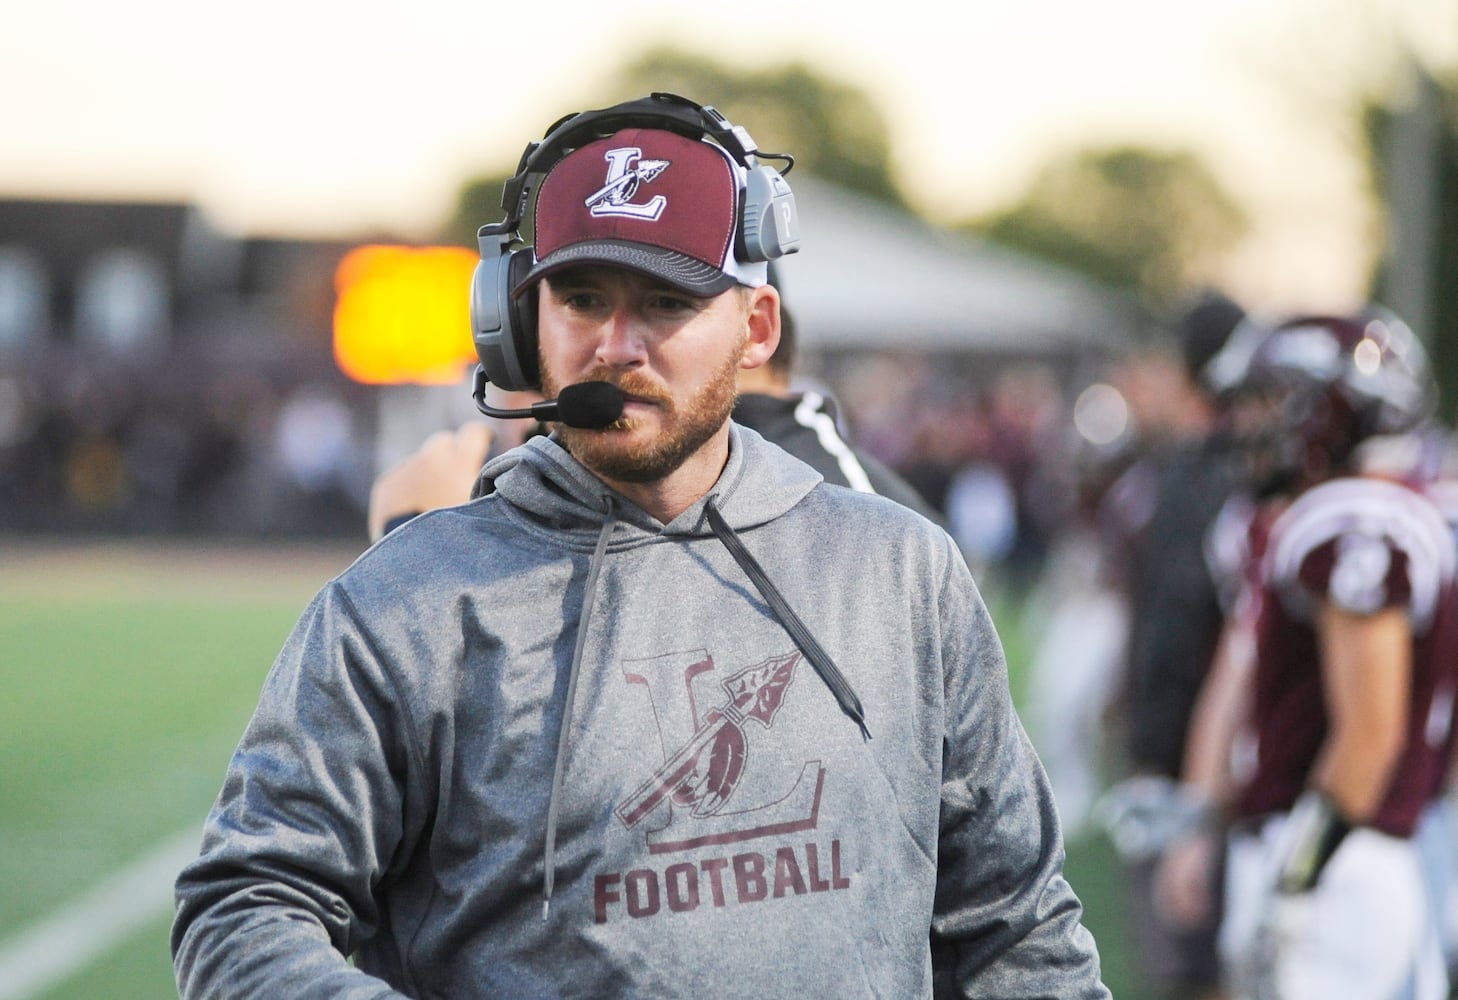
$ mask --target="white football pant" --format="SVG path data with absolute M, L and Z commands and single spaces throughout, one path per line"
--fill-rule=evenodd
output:
M 1417 844 L 1368 829 L 1354 829 L 1344 840 L 1310 893 L 1284 896 L 1273 891 L 1285 816 L 1268 819 L 1258 834 L 1233 835 L 1227 861 L 1226 908 L 1218 942 L 1229 986 L 1236 1000 L 1444 1000 L 1447 996 L 1447 975 L 1424 884 Z

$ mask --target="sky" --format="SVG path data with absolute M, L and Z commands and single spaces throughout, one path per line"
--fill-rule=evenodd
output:
M 1036 168 L 1061 149 L 1125 142 L 1198 151 L 1256 219 L 1251 239 L 1221 263 L 1221 278 L 1251 299 L 1352 296 L 1361 292 L 1375 244 L 1345 126 L 1332 112 L 1333 96 L 1383 65 L 1362 57 L 1392 24 L 1432 63 L 1458 67 L 1458 0 L 1026 0 L 1019 4 L 904 0 L 855 12 L 856 4 L 786 0 L 772 5 L 692 4 L 677 0 L 551 0 L 537 5 L 427 0 L 407 4 L 333 0 L 129 0 L 13 0 L 0 15 L 0 197 L 168 199 L 196 202 L 219 229 L 241 235 L 345 237 L 372 231 L 419 239 L 445 219 L 465 178 L 513 166 L 523 146 L 560 115 L 592 105 L 593 85 L 651 45 L 669 44 L 745 70 L 795 60 L 865 91 L 888 119 L 898 177 L 913 204 L 933 218 L 954 221 L 1013 201 Z

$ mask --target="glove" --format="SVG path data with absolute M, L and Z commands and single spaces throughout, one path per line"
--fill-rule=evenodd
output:
M 1299 797 L 1292 809 L 1278 844 L 1280 861 L 1275 889 L 1280 893 L 1295 894 L 1307 892 L 1315 886 L 1322 871 L 1352 828 L 1352 824 L 1342 815 L 1329 795 L 1317 790 L 1308 790 Z
M 1208 825 L 1213 818 L 1213 810 L 1205 799 L 1190 787 L 1164 777 L 1142 776 L 1128 779 L 1113 786 L 1101 797 L 1094 810 L 1095 819 L 1103 826 L 1116 850 L 1125 861 L 1138 862 L 1161 854 L 1171 842 L 1187 833 Z

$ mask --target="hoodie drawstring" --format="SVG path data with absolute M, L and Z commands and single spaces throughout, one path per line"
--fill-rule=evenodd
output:
M 863 707 L 843 673 L 816 640 L 736 534 L 710 499 L 704 508 L 713 532 L 748 576 L 786 630 L 835 697 L 843 712 L 857 724 L 865 740 L 872 739 L 865 722 Z
M 543 920 L 547 921 L 554 884 L 554 858 L 560 794 L 563 778 L 575 692 L 599 576 L 609 538 L 617 521 L 614 500 L 607 496 L 607 513 L 594 550 L 584 588 L 583 607 L 579 617 L 577 634 L 569 674 L 547 813 L 544 853 Z

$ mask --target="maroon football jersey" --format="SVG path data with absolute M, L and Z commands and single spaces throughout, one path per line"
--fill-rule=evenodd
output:
M 1423 487 L 1423 491 L 1439 508 L 1445 519 L 1458 535 L 1458 475 L 1433 480 Z
M 1305 493 L 1274 521 L 1258 571 L 1259 598 L 1255 634 L 1254 702 L 1249 723 L 1254 744 L 1253 768 L 1236 803 L 1236 816 L 1256 816 L 1289 809 L 1304 788 L 1328 727 L 1314 617 L 1320 599 L 1359 615 L 1397 606 L 1406 609 L 1414 631 L 1408 738 L 1390 785 L 1371 826 L 1395 836 L 1410 836 L 1423 807 L 1437 794 L 1450 756 L 1453 734 L 1453 693 L 1458 677 L 1458 590 L 1455 586 L 1455 546 L 1452 532 L 1433 503 L 1404 485 L 1371 477 L 1332 480 Z

